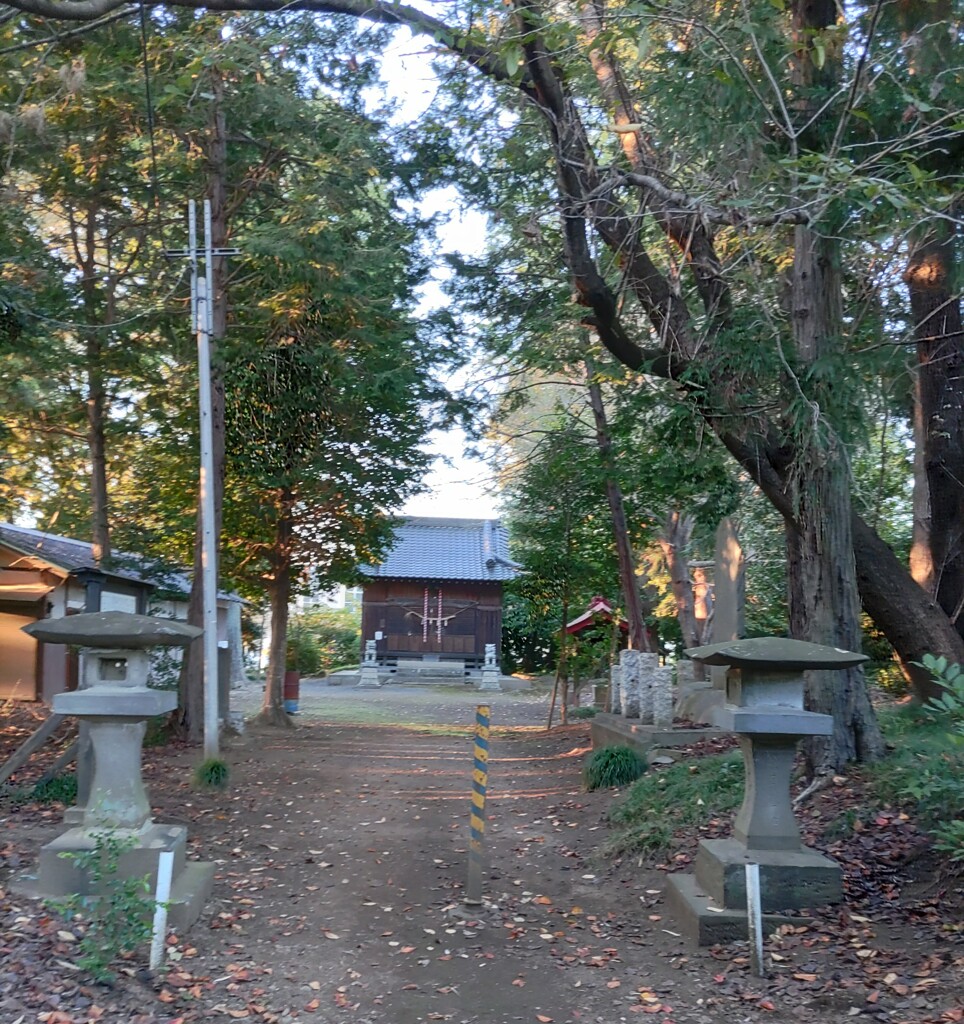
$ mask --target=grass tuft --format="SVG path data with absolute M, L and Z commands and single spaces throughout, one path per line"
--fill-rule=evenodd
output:
M 59 803 L 70 806 L 76 803 L 77 795 L 77 778 L 75 772 L 66 772 L 37 783 L 30 792 L 29 798 L 41 804 L 50 804 Z
M 737 750 L 725 754 L 709 756 L 696 761 L 684 761 L 647 775 L 634 784 L 623 799 L 610 811 L 610 821 L 616 827 L 604 850 L 609 855 L 636 852 L 655 857 L 665 852 L 670 846 L 674 830 L 681 827 L 695 829 L 712 818 L 729 814 L 740 805 L 743 795 L 744 772 L 742 755 Z
M 208 758 L 196 767 L 194 774 L 194 782 L 199 789 L 222 790 L 227 787 L 229 779 L 229 767 L 225 761 L 215 758 Z
M 598 749 L 589 756 L 583 768 L 583 779 L 587 790 L 625 786 L 636 780 L 646 772 L 648 766 L 645 760 L 633 750 L 627 747 L 610 746 Z

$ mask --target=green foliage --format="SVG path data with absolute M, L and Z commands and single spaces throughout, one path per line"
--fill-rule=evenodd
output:
M 639 778 L 647 771 L 647 762 L 635 751 L 628 747 L 616 746 L 608 746 L 594 751 L 588 758 L 583 769 L 583 780 L 587 790 L 625 786 Z
M 228 785 L 230 772 L 228 764 L 223 760 L 216 758 L 208 758 L 196 767 L 194 773 L 194 783 L 199 789 L 212 790 L 225 790 Z
M 935 848 L 949 854 L 951 860 L 957 862 L 964 862 L 964 819 L 957 819 L 939 827 L 934 830 Z
M 294 620 L 289 622 L 287 633 L 286 666 L 287 671 L 295 671 L 304 676 L 312 676 L 317 675 L 321 668 L 321 652 L 316 638 L 312 631 L 300 620 Z
M 919 825 L 934 837 L 936 847 L 951 854 L 953 859 L 962 859 L 964 848 L 955 845 L 961 835 L 960 820 L 964 814 L 964 745 L 959 740 L 962 719 L 948 721 L 943 702 L 950 695 L 946 695 L 929 708 L 904 707 L 881 714 L 880 721 L 891 748 L 890 755 L 883 761 L 865 768 L 874 797 L 880 802 L 908 806 Z M 927 658 L 936 669 L 941 659 Z M 951 697 L 957 715 L 964 709 L 964 705 L 955 705 Z M 946 661 L 940 671 L 946 673 L 948 667 Z M 955 731 L 947 731 L 950 723 Z
M 582 720 L 594 718 L 598 713 L 598 708 L 591 706 L 580 706 L 571 708 L 567 711 L 567 716 L 570 721 L 575 720 Z
M 146 748 L 151 747 L 162 747 L 167 744 L 171 736 L 171 727 L 170 716 L 162 715 L 148 719 L 144 738 L 142 746 Z
M 77 795 L 77 777 L 75 772 L 65 772 L 40 782 L 36 784 L 30 792 L 30 799 L 40 804 L 62 804 L 70 806 L 76 803 Z
M 937 657 L 927 654 L 922 659 L 921 666 L 929 671 L 945 692 L 941 697 L 931 699 L 926 707 L 931 711 L 940 714 L 958 736 L 964 737 L 964 672 L 959 664 L 952 664 L 943 656 Z
M 668 849 L 675 828 L 695 829 L 710 819 L 730 813 L 740 805 L 743 796 L 744 778 L 743 757 L 737 752 L 706 757 L 695 761 L 679 762 L 657 772 L 652 772 L 636 783 L 609 814 L 615 830 L 606 847 L 607 853 L 636 852 L 655 857 Z
M 51 906 L 66 916 L 80 917 L 84 930 L 77 947 L 77 964 L 99 982 L 110 982 L 114 976 L 112 967 L 119 958 L 133 954 L 150 939 L 155 902 L 149 897 L 149 876 L 134 878 L 121 876 L 119 872 L 121 858 L 134 844 L 134 840 L 109 831 L 94 833 L 94 847 L 86 852 L 60 854 L 86 875 L 90 895 L 74 895 L 62 900 L 50 901 Z
M 312 638 L 318 655 L 318 667 L 314 670 L 324 675 L 337 668 L 358 663 L 360 648 L 360 611 L 344 609 L 315 609 L 306 611 L 289 621 L 289 639 L 293 628 L 302 630 Z

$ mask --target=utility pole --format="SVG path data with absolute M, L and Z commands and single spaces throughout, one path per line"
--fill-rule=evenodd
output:
M 188 258 L 191 270 L 191 303 L 192 325 L 197 335 L 199 393 L 200 463 L 199 493 L 202 540 L 203 645 L 203 746 L 205 759 L 217 758 L 219 754 L 219 708 L 217 616 L 217 564 L 218 538 L 215 527 L 211 368 L 211 337 L 213 329 L 213 258 L 239 254 L 238 248 L 213 248 L 211 236 L 211 203 L 207 198 L 204 202 L 204 277 L 200 276 L 198 262 L 196 202 L 190 199 L 188 211 L 189 237 L 187 250 L 167 250 L 166 256 Z

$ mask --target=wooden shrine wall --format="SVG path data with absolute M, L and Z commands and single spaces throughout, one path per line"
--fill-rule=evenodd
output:
M 378 658 L 415 658 L 426 654 L 446 658 L 482 661 L 486 644 L 496 644 L 497 656 L 501 646 L 502 609 L 502 588 L 500 583 L 476 583 L 455 581 L 377 580 L 364 587 L 362 610 L 362 641 L 375 638 Z M 425 624 L 425 593 L 428 589 L 428 620 Z M 441 631 L 438 622 L 440 593 L 441 597 Z

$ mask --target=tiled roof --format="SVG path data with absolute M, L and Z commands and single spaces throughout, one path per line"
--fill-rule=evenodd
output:
M 0 542 L 25 554 L 47 561 L 61 569 L 71 573 L 86 569 L 97 569 L 91 544 L 29 528 L 0 523 Z M 112 568 L 109 574 L 137 582 L 143 581 L 141 575 L 136 572 L 120 568 Z
M 509 559 L 507 532 L 498 520 L 415 517 L 408 517 L 396 528 L 393 546 L 379 565 L 360 567 L 365 576 L 377 578 L 449 579 L 471 581 L 504 581 L 514 579 L 520 567 Z
M 190 578 L 186 573 L 175 570 L 149 571 L 143 560 L 137 556 L 123 553 L 117 553 L 118 564 L 112 564 L 107 568 L 98 570 L 90 543 L 61 536 L 30 528 L 0 523 L 0 543 L 24 554 L 46 561 L 68 573 L 74 573 L 87 569 L 101 571 L 107 575 L 137 583 L 150 584 L 163 590 L 186 595 L 190 592 Z M 236 595 L 219 592 L 219 598 L 238 600 Z

